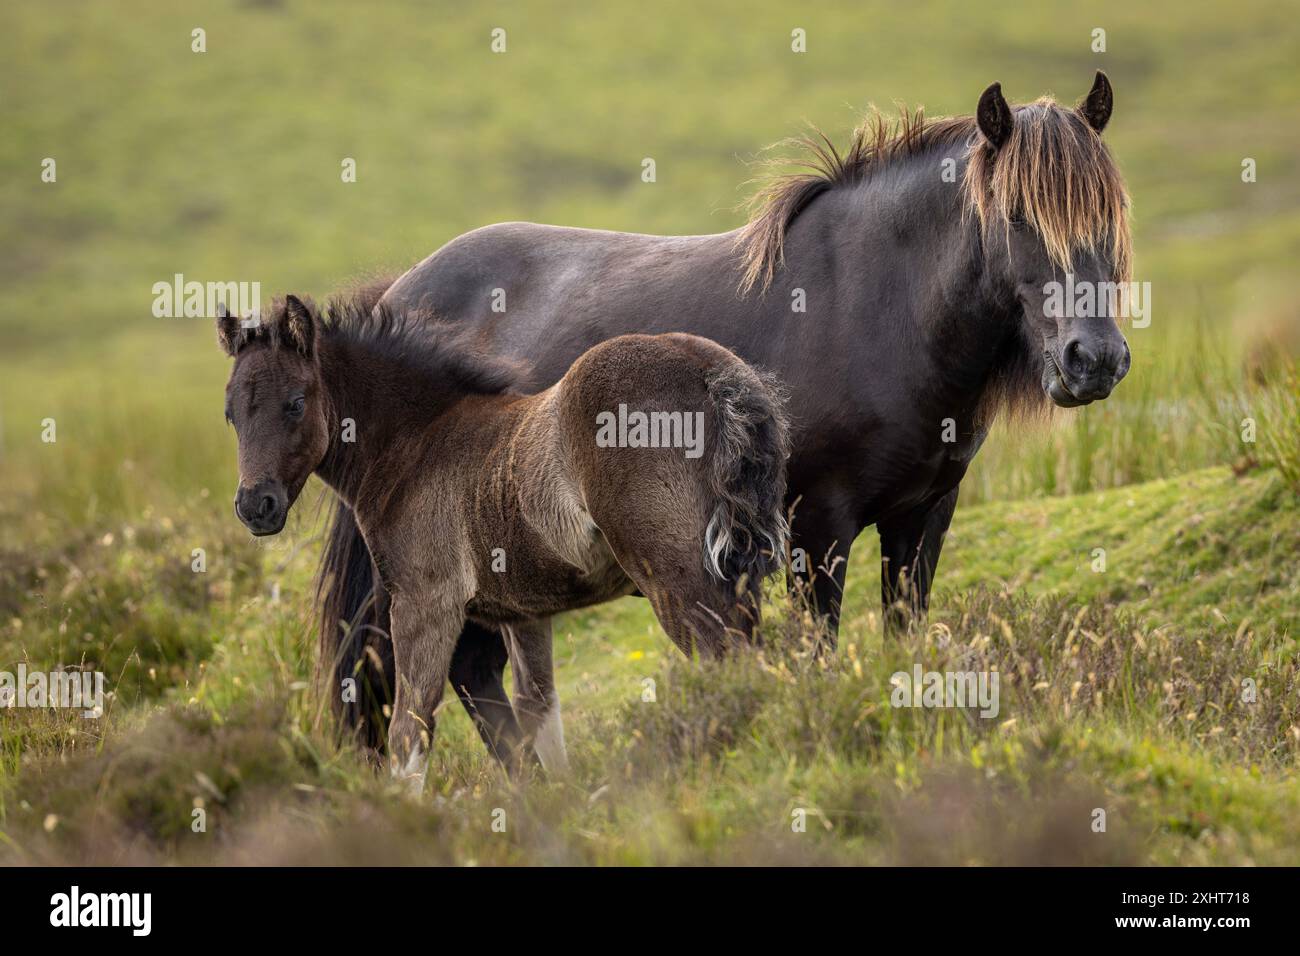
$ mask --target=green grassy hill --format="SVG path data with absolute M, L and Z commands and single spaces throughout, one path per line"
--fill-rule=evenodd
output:
M 28 711 L 9 716 L 0 773 L 0 854 L 14 861 L 68 860 L 550 862 L 1294 863 L 1300 859 L 1300 787 L 1295 782 L 1300 696 L 1296 662 L 1300 505 L 1272 471 L 1240 478 L 1213 470 L 1114 491 L 1019 505 L 998 503 L 959 510 L 928 633 L 882 643 L 872 589 L 877 573 L 868 538 L 860 541 L 849 582 L 849 613 L 837 656 L 814 662 L 797 639 L 805 624 L 792 610 L 769 613 L 769 648 L 712 667 L 685 661 L 671 649 L 643 601 L 628 599 L 557 621 L 557 667 L 574 770 L 570 778 L 509 786 L 485 754 L 457 703 L 448 705 L 432 756 L 431 795 L 415 802 L 330 740 L 308 688 L 313 651 L 306 621 L 314 529 L 304 521 L 272 549 L 237 540 L 201 575 L 167 572 L 187 528 L 127 528 L 26 570 L 51 601 L 49 621 L 9 628 L 5 645 L 26 649 L 34 662 L 66 660 L 69 646 L 135 676 L 100 723 Z M 928 670 L 998 670 L 1002 682 L 999 714 L 986 720 L 961 711 L 891 707 L 891 675 L 918 662 Z M 176 629 L 164 645 L 113 619 L 78 640 L 60 626 L 84 603 L 136 602 L 130 620 L 172 621 Z M 137 598 L 141 575 L 162 582 L 147 600 Z M 1093 547 L 1107 547 L 1106 572 L 1091 570 Z M 207 813 L 207 832 L 191 831 L 195 808 Z M 1090 829 L 1098 808 L 1106 810 L 1106 833 Z M 497 808 L 506 813 L 505 834 L 490 827 Z M 1254 702 L 1241 697 L 1247 677 L 1259 688 Z M 807 832 L 791 831 L 801 809 Z

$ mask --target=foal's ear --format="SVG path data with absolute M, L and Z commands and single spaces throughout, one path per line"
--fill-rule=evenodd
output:
M 298 352 L 310 358 L 314 353 L 316 330 L 316 318 L 312 310 L 297 297 L 289 293 L 285 300 L 284 331 L 287 339 Z
M 981 132 L 994 149 L 1000 149 L 1010 137 L 1014 123 L 1012 113 L 1002 93 L 1000 83 L 994 82 L 981 95 L 976 112 L 977 124 Z
M 242 331 L 239 318 L 231 314 L 223 302 L 218 305 L 216 321 L 218 342 L 228 356 L 234 357 L 238 350 L 242 335 Z
M 1083 104 L 1079 105 L 1079 110 L 1092 128 L 1099 134 L 1103 131 L 1109 120 L 1113 109 L 1113 92 L 1110 82 L 1103 71 L 1098 70 L 1092 87 Z

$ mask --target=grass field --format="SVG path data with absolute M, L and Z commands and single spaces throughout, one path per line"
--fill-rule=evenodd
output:
M 713 667 L 692 664 L 672 653 L 643 600 L 628 599 L 557 621 L 557 667 L 574 768 L 571 778 L 510 786 L 488 758 L 457 704 L 447 706 L 433 755 L 433 793 L 418 803 L 329 739 L 309 690 L 309 522 L 299 522 L 287 539 L 221 573 L 168 576 L 158 558 L 192 533 L 186 527 L 122 527 L 112 541 L 88 540 L 50 561 L 39 587 L 62 594 L 60 611 L 7 634 L 40 661 L 88 652 L 123 675 L 105 719 L 93 722 L 30 709 L 8 716 L 0 773 L 5 857 L 13 861 L 438 862 L 1289 863 L 1300 855 L 1300 789 L 1294 784 L 1300 705 L 1295 633 L 1300 575 L 1299 503 L 1272 472 L 1240 478 L 1213 468 L 1176 479 L 1033 505 L 991 503 L 962 511 L 954 529 L 947 576 L 929 634 L 885 645 L 869 602 L 873 567 L 862 561 L 850 585 L 851 610 L 834 660 L 814 662 L 797 639 L 799 616 L 772 614 L 769 650 Z M 1003 677 L 1000 711 L 994 720 L 890 706 L 891 676 L 916 662 L 928 670 L 996 668 Z M 54 621 L 87 606 L 133 602 L 79 637 Z M 1096 543 L 1113 543 L 1104 574 L 1092 570 Z M 1108 813 L 1105 834 L 1090 829 L 1097 808 Z M 792 832 L 796 810 L 807 812 L 807 831 Z M 1253 703 L 1242 701 L 1247 677 L 1259 688 Z M 205 832 L 193 832 L 195 808 L 205 811 Z
M 0 519 L 0 670 L 81 665 L 108 674 L 110 707 L 97 721 L 50 710 L 0 710 L 0 859 L 211 862 L 1300 862 L 1298 631 L 1300 627 L 1300 388 L 1284 362 L 1300 348 L 1300 305 L 1291 275 L 1300 252 L 1300 30 L 1285 7 L 1257 0 L 1150 7 L 1106 1 L 1082 10 L 1024 3 L 989 12 L 960 5 L 769 4 L 451 5 L 249 2 L 209 8 L 142 1 L 132 17 L 90 1 L 10 9 L 0 39 Z M 738 226 L 759 150 L 813 121 L 841 142 L 867 104 L 922 103 L 935 115 L 971 112 L 980 90 L 996 79 L 1013 100 L 1080 97 L 1099 66 L 1116 85 L 1116 116 L 1106 133 L 1134 194 L 1136 277 L 1153 287 L 1152 324 L 1128 330 L 1134 369 L 1112 399 L 1039 426 L 997 431 L 973 467 L 941 566 L 930 631 L 898 644 L 880 639 L 873 532 L 856 545 L 839 654 L 815 663 L 799 639 L 807 622 L 777 609 L 767 651 L 708 668 L 677 659 L 643 602 L 628 600 L 563 619 L 556 648 L 574 775 L 510 787 L 493 768 L 457 705 L 441 724 L 425 800 L 407 799 L 332 740 L 308 684 L 315 659 L 308 590 L 320 532 L 306 495 L 285 536 L 256 542 L 233 520 L 234 436 L 221 422 L 221 388 L 228 370 L 208 320 L 153 318 L 153 285 L 178 273 L 200 281 L 259 281 L 264 292 L 324 293 L 360 276 L 401 270 L 465 229 L 508 218 L 663 233 L 715 232 Z M 996 668 L 1004 680 L 998 718 L 890 707 L 891 675 L 919 661 L 929 670 Z M 808 31 L 808 53 L 789 52 L 794 27 Z M 492 28 L 507 29 L 507 53 L 490 52 Z M 657 183 L 640 181 L 642 158 L 656 159 Z M 1096 27 L 1106 29 L 1107 53 L 1089 49 Z M 191 52 L 194 28 L 206 30 L 206 53 Z M 340 180 L 345 158 L 357 161 L 357 182 Z M 1107 833 L 1091 831 L 1095 809 L 1107 810 Z M 1242 182 L 1243 159 L 1256 160 L 1257 182 Z M 44 159 L 56 160 L 57 181 L 41 181 Z

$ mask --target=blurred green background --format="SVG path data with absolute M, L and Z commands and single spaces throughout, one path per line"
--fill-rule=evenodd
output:
M 1116 113 L 1107 134 L 1136 200 L 1136 278 L 1153 283 L 1153 325 L 1131 331 L 1135 370 L 1113 401 L 1068 417 L 1054 433 L 986 449 L 964 491 L 966 501 L 1100 488 L 1232 458 L 1239 450 L 1240 365 L 1265 338 L 1300 338 L 1291 273 L 1300 245 L 1300 35 L 1289 7 L 1268 2 L 1162 4 L 1019 4 L 989 12 L 959 4 L 826 3 L 802 9 L 752 3 L 613 5 L 244 3 L 71 4 L 13 7 L 0 42 L 3 282 L 0 287 L 4 485 L 9 503 L 26 512 L 32 500 L 74 518 L 89 494 L 108 510 L 230 484 L 230 435 L 221 427 L 219 389 L 225 371 L 206 319 L 154 319 L 152 285 L 179 273 L 199 281 L 260 281 L 264 296 L 288 290 L 323 294 L 356 277 L 404 270 L 456 234 L 509 218 L 668 234 L 724 231 L 739 224 L 759 150 L 813 122 L 842 143 L 866 106 L 923 105 L 934 115 L 970 112 L 981 89 L 996 78 L 1014 101 L 1049 93 L 1072 103 L 1088 89 L 1094 69 L 1106 68 L 1116 89 Z M 59 422 L 59 450 L 38 442 L 44 417 Z M 642 158 L 656 159 L 658 182 L 640 182 Z M 1241 182 L 1242 158 L 1257 160 L 1258 182 Z M 807 53 L 790 52 L 793 28 L 807 30 Z M 507 52 L 491 52 L 491 30 L 506 29 Z M 134 463 L 130 476 L 105 474 L 114 458 Z M 57 160 L 57 183 L 40 181 L 45 157 Z M 357 160 L 357 182 L 341 182 L 343 158 Z M 207 53 L 191 52 L 193 28 L 205 29 Z M 1092 53 L 1094 28 L 1105 29 L 1106 53 Z M 92 446 L 113 439 L 101 462 Z

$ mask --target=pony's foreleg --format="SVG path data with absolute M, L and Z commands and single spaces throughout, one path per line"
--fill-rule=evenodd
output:
M 928 609 L 930 591 L 942 546 L 956 506 L 958 491 L 956 487 L 942 497 L 878 526 L 881 542 L 882 572 L 882 602 L 884 609 L 886 634 L 895 634 L 923 625 Z
M 504 636 L 497 630 L 467 620 L 459 639 L 451 665 L 450 680 L 491 754 L 513 775 L 523 768 L 522 733 L 503 683 L 503 673 L 510 659 Z
M 427 755 L 432 743 L 436 716 L 448 677 L 455 644 L 464 622 L 464 602 L 449 592 L 434 594 L 398 593 L 392 603 L 392 635 L 397 681 L 389 737 L 390 767 L 394 778 L 405 781 L 413 793 L 420 793 L 424 785 Z
M 531 744 L 547 773 L 564 773 L 568 767 L 558 695 L 554 684 L 551 623 L 549 619 L 524 626 L 511 626 L 503 629 L 508 641 L 514 684 L 514 710 L 526 743 Z
M 811 601 L 811 609 L 821 617 L 825 629 L 821 637 L 832 651 L 836 644 L 846 574 L 852 545 L 858 530 L 857 522 L 839 508 L 819 507 L 820 497 L 832 497 L 827 494 L 819 497 L 804 496 L 792 523 L 790 582 L 798 589 L 800 597 Z

